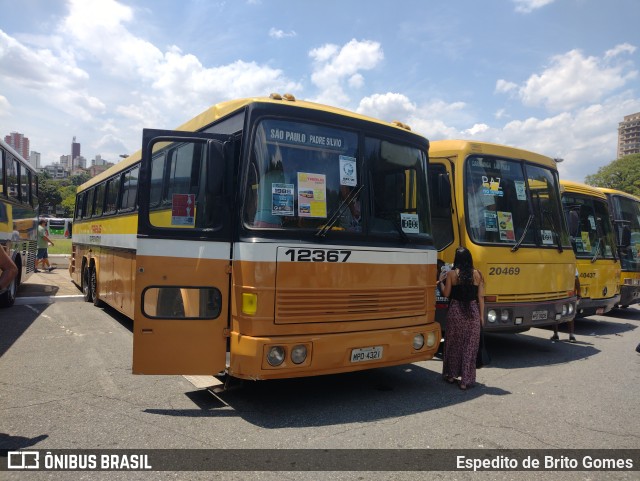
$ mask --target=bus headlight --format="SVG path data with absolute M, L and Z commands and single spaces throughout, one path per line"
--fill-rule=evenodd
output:
M 509 311 L 505 309 L 501 311 L 501 321 L 504 322 L 508 321 L 510 317 L 510 315 Z
M 495 323 L 497 319 L 497 313 L 495 310 L 491 309 L 492 310 L 489 310 L 487 314 L 487 318 L 488 322 L 493 323 Z
M 414 335 L 413 342 L 413 348 L 416 350 L 420 350 L 424 345 L 424 336 L 419 333 Z
M 291 351 L 291 359 L 294 364 L 299 364 L 303 363 L 306 359 L 307 355 L 307 347 L 304 345 L 295 345 Z
M 267 361 L 270 365 L 275 367 L 280 365 L 284 362 L 285 356 L 285 352 L 283 347 L 279 346 L 274 346 L 269 349 L 267 356 Z
M 571 302 L 568 306 L 568 313 L 569 315 L 573 314 L 574 310 L 574 306 Z
M 562 307 L 562 316 L 566 316 L 568 311 L 568 308 L 566 304 L 563 304 Z
M 429 332 L 427 335 L 426 345 L 430 348 L 436 345 L 436 336 L 434 332 Z

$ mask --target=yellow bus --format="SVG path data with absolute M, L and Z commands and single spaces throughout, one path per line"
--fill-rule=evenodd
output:
M 431 141 L 430 148 L 430 178 L 432 197 L 432 220 L 435 244 L 439 252 L 439 263 L 448 265 L 453 262 L 455 250 L 459 245 L 471 250 L 475 266 L 483 273 L 485 281 L 485 329 L 490 332 L 519 332 L 537 327 L 570 321 L 574 318 L 577 299 L 575 289 L 576 260 L 572 250 L 562 209 L 556 162 L 552 159 L 529 151 L 490 143 L 459 140 Z M 447 301 L 437 292 L 438 301 L 436 319 L 445 326 Z
M 621 262 L 620 289 L 620 296 L 619 306 L 625 308 L 630 305 L 640 303 L 640 198 L 618 190 L 605 188 L 599 188 L 607 197 L 609 204 L 609 209 L 613 218 L 615 235 L 618 246 L 618 254 Z
M 78 188 L 73 234 L 71 276 L 90 302 L 108 304 L 134 320 L 133 373 L 141 374 L 228 375 L 227 379 L 262 380 L 328 374 L 430 360 L 438 349 L 441 328 L 434 320 L 436 255 L 431 234 L 427 179 L 428 141 L 407 129 L 328 106 L 297 100 L 291 95 L 272 97 L 243 99 L 217 104 L 173 131 L 144 130 L 141 150 Z
M 596 314 L 604 314 L 614 308 L 620 302 L 620 289 L 618 283 L 621 272 L 612 223 L 606 196 L 596 188 L 584 184 L 561 180 L 562 192 L 562 202 L 571 242 L 576 257 L 580 283 L 580 293 L 576 317 L 584 317 Z
M 37 251 L 37 210 L 38 206 L 37 189 L 37 177 L 35 169 L 9 145 L 0 139 L 0 247 L 5 249 L 18 267 L 18 274 L 7 289 L 0 293 L 0 307 L 8 307 L 14 304 L 16 295 L 20 284 L 28 279 L 35 270 L 35 263 Z

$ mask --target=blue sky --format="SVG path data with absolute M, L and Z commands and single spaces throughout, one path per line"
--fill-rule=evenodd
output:
M 112 162 L 140 148 L 142 128 L 174 128 L 218 101 L 287 91 L 302 99 L 326 103 L 387 120 L 401 120 L 429 139 L 461 138 L 503 143 L 566 159 L 559 166 L 561 178 L 580 181 L 616 158 L 617 128 L 624 115 L 640 112 L 640 3 L 636 0 L 407 0 L 308 0 L 161 0 L 153 1 L 131 0 L 0 0 L 0 135 L 18 130 L 30 139 L 31 149 L 40 152 L 45 166 L 70 153 L 73 136 L 82 144 L 82 155 L 89 160 L 97 154 Z

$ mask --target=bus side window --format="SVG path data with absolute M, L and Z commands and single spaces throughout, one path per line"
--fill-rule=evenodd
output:
M 165 152 L 163 151 L 154 155 L 152 160 L 151 179 L 150 206 L 158 206 L 162 200 L 165 163 Z
M 130 211 L 135 209 L 136 205 L 138 179 L 139 167 L 136 167 L 123 174 L 122 187 L 122 191 L 120 200 L 119 211 Z
M 100 183 L 95 190 L 95 196 L 93 216 L 101 216 L 104 210 L 105 194 L 105 183 Z
M 112 214 L 116 212 L 117 202 L 120 183 L 119 181 L 120 177 L 116 177 L 111 179 L 107 181 L 106 188 L 105 214 Z
M 86 194 L 85 205 L 84 203 L 83 214 L 83 218 L 87 218 L 91 217 L 91 215 L 93 208 L 93 204 L 94 194 L 95 188 L 90 188 Z

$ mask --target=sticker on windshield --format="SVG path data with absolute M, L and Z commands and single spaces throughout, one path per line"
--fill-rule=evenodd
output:
M 326 176 L 323 174 L 318 174 L 298 172 L 298 216 L 303 217 L 312 217 L 327 218 L 326 192 Z
M 541 233 L 542 243 L 544 245 L 551 245 L 554 243 L 553 240 L 553 232 L 550 230 L 541 230 L 540 233 Z
M 407 213 L 400 213 L 401 220 L 401 224 L 402 230 L 406 233 L 419 233 L 419 218 L 417 214 Z
M 484 211 L 485 231 L 498 232 L 498 221 L 497 214 L 494 212 L 488 211 Z
M 517 199 L 519 200 L 526 201 L 526 191 L 525 182 L 523 181 L 514 181 L 515 190 L 516 190 Z
M 585 252 L 590 252 L 591 250 L 591 246 L 590 242 L 589 233 L 582 230 L 581 235 L 583 247 Z
M 294 216 L 294 196 L 295 186 L 292 184 L 272 183 L 272 215 L 289 216 Z
M 498 221 L 500 237 L 500 240 L 509 241 L 515 241 L 515 236 L 513 222 L 512 213 L 508 212 L 504 212 L 498 211 L 497 213 L 498 217 Z
M 502 197 L 504 193 L 501 188 L 501 177 L 494 177 L 482 176 L 483 194 L 488 195 L 498 196 Z
M 340 185 L 349 186 L 357 186 L 357 180 L 356 159 L 352 157 L 340 155 L 339 157 L 340 171 Z

